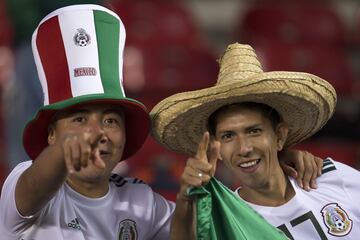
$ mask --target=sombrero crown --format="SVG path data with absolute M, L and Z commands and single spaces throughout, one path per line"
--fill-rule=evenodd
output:
M 263 72 L 262 67 L 252 47 L 236 43 L 229 46 L 220 60 L 220 69 L 217 82 L 215 86 L 200 90 L 175 94 L 165 99 L 156 105 L 150 113 L 152 121 L 152 135 L 159 143 L 172 150 L 183 153 L 193 155 L 196 151 L 199 142 L 203 133 L 207 130 L 208 118 L 215 111 L 221 107 L 232 103 L 249 102 L 256 102 L 266 104 L 278 111 L 281 117 L 289 126 L 289 133 L 285 146 L 291 146 L 309 137 L 322 128 L 334 112 L 337 99 L 335 90 L 328 82 L 314 75 L 308 73 L 279 71 L 275 72 Z
M 25 127 L 23 138 L 24 147 L 30 157 L 34 160 L 47 145 L 48 126 L 52 118 L 57 111 L 89 103 L 104 103 L 121 106 L 125 114 L 126 136 L 126 145 L 124 150 L 123 159 L 129 157 L 139 149 L 147 137 L 150 123 L 148 112 L 143 104 L 125 96 L 122 81 L 123 52 L 125 41 L 125 31 L 124 26 L 119 17 L 113 12 L 101 6 L 84 4 L 86 5 L 77 5 L 61 8 L 51 13 L 42 20 L 32 36 L 32 47 L 36 65 L 44 96 L 44 106 L 39 109 L 36 115 Z M 131 131 L 136 130 L 136 135 Z

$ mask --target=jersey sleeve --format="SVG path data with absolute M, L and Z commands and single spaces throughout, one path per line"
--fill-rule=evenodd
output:
M 360 171 L 357 170 L 349 166 L 339 162 L 333 161 L 334 163 L 340 178 L 342 179 L 343 183 L 343 187 L 349 198 L 350 198 L 355 202 L 359 200 L 360 198 Z
M 0 201 L 0 225 L 2 232 L 14 233 L 20 230 L 23 225 L 30 220 L 34 216 L 26 217 L 22 216 L 18 211 L 16 207 L 15 200 L 15 188 L 18 180 L 22 173 L 31 165 L 31 161 L 27 161 L 21 163 L 15 167 L 13 171 L 10 173 L 5 182 L 2 189 Z
M 170 225 L 172 217 L 175 207 L 175 203 L 167 200 L 163 197 L 157 193 L 153 192 L 154 198 L 153 210 L 154 215 L 153 224 L 153 235 L 152 239 L 161 240 L 166 240 L 170 238 Z

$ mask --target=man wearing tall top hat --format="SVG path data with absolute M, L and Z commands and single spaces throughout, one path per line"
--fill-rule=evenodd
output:
M 21 163 L 10 173 L 2 190 L 0 202 L 0 227 L 1 239 L 34 239 L 38 240 L 59 239 L 93 240 L 112 239 L 169 239 L 171 215 L 174 211 L 174 203 L 169 202 L 136 179 L 123 178 L 111 172 L 117 163 L 130 157 L 141 147 L 147 136 L 150 125 L 150 118 L 144 105 L 136 100 L 126 97 L 122 83 L 123 52 L 125 40 L 125 32 L 123 24 L 117 15 L 105 8 L 95 5 L 75 5 L 56 10 L 43 19 L 33 34 L 32 45 L 35 60 L 44 95 L 44 106 L 39 109 L 35 117 L 27 124 L 23 134 L 23 146 L 32 160 Z M 303 177 L 316 175 L 316 168 L 309 167 Z M 308 160 L 299 158 L 295 162 L 315 164 L 310 155 Z
M 75 5 L 56 10 L 43 19 L 33 34 L 32 45 L 36 64 L 44 95 L 44 106 L 39 109 L 36 115 L 25 127 L 23 137 L 23 146 L 33 161 L 22 162 L 10 173 L 2 190 L 0 208 L 0 239 L 49 240 L 47 239 L 86 240 L 131 239 L 169 239 L 170 218 L 174 209 L 174 203 L 169 202 L 136 179 L 126 179 L 111 173 L 116 164 L 134 154 L 142 145 L 149 131 L 150 121 L 148 113 L 144 105 L 136 100 L 126 97 L 122 83 L 122 60 L 125 38 L 125 29 L 119 17 L 111 11 L 103 7 L 95 5 Z
M 292 178 L 288 178 L 280 167 L 278 155 L 281 150 L 307 139 L 321 129 L 335 112 L 336 98 L 336 90 L 326 81 L 310 73 L 280 71 L 274 72 L 264 72 L 252 46 L 235 43 L 229 46 L 220 60 L 220 70 L 215 86 L 195 91 L 179 93 L 169 97 L 158 103 L 150 113 L 153 123 L 152 133 L 159 143 L 172 150 L 190 155 L 181 178 L 181 188 L 178 194 L 172 226 L 172 239 L 190 239 L 195 235 L 199 239 L 286 239 L 277 232 L 267 226 L 266 221 L 279 229 L 290 239 L 358 239 L 360 235 L 360 208 L 358 203 L 360 198 L 360 172 L 330 158 L 325 159 L 322 174 L 317 180 L 318 188 L 308 192 L 300 188 Z M 241 186 L 234 191 L 229 190 L 213 177 L 218 159 L 222 161 L 240 182 Z M 196 209 L 195 232 L 188 226 L 193 220 L 193 202 Z

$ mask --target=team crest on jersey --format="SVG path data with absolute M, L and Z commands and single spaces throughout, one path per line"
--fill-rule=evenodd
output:
M 136 222 L 132 220 L 128 219 L 124 219 L 126 220 L 121 221 L 119 225 L 119 235 L 118 240 L 137 240 L 137 235 Z
M 76 30 L 79 31 L 75 34 L 74 39 L 76 45 L 82 47 L 84 47 L 90 44 L 91 43 L 91 39 L 90 36 L 84 29 L 80 28 Z
M 352 221 L 348 216 L 348 215 L 344 209 L 340 207 L 337 203 L 333 203 L 325 205 L 321 211 L 323 218 L 325 224 L 328 229 L 328 233 L 334 236 L 344 236 L 348 234 L 351 230 L 352 228 Z

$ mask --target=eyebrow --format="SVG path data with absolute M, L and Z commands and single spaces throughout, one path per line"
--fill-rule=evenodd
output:
M 259 128 L 263 126 L 262 125 L 261 123 L 256 123 L 258 124 L 254 124 L 249 126 L 244 129 L 247 131 L 248 131 L 255 128 Z
M 62 118 L 70 117 L 77 114 L 86 114 L 90 112 L 91 112 L 91 110 L 86 108 L 80 108 L 76 109 L 71 109 L 67 110 L 64 112 L 59 112 L 53 116 L 53 118 L 52 122 L 55 121 L 56 121 Z M 118 114 L 122 117 L 126 116 L 124 114 L 124 113 L 121 108 L 109 108 L 104 111 L 103 110 L 103 114 L 117 113 Z
M 257 123 L 246 127 L 245 130 L 246 131 L 248 131 L 255 128 L 260 128 L 264 125 L 261 123 Z M 220 133 L 234 132 L 234 130 L 232 129 L 219 129 L 221 130 L 217 130 L 216 133 L 222 134 Z

